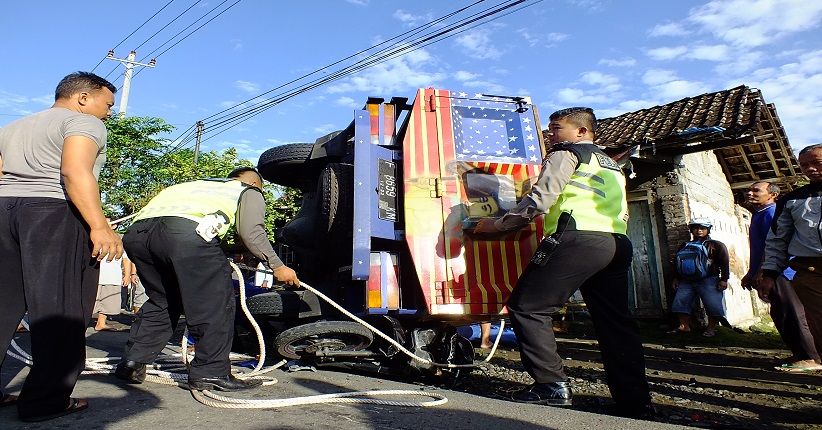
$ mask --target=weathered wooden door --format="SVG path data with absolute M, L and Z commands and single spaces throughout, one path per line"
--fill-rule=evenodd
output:
M 660 273 L 660 257 L 656 224 L 653 211 L 645 197 L 629 201 L 629 210 L 628 233 L 633 245 L 633 259 L 630 274 L 629 272 L 631 286 L 630 305 L 632 313 L 637 316 L 658 316 L 663 313 L 664 293 Z

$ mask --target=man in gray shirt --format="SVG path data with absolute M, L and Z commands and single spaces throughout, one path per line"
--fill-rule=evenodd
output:
M 195 356 L 189 372 L 188 385 L 193 390 L 214 390 L 233 391 L 260 386 L 260 380 L 238 380 L 231 375 L 229 355 L 232 342 L 235 305 L 228 262 L 220 246 L 220 241 L 234 224 L 239 237 L 250 252 L 270 267 L 276 279 L 287 284 L 300 285 L 296 273 L 282 263 L 272 248 L 264 228 L 265 205 L 261 189 L 263 180 L 253 167 L 236 168 L 227 179 L 213 179 L 188 182 L 168 187 L 150 201 L 137 215 L 124 237 L 125 246 L 146 289 L 148 300 L 141 308 L 133 325 L 123 359 L 114 373 L 117 377 L 132 383 L 141 383 L 145 379 L 146 365 L 154 361 L 171 336 L 184 309 L 189 332 L 197 340 Z
M 764 262 L 762 266 L 763 278 L 756 287 L 760 298 L 767 303 L 776 281 L 788 265 L 796 271 L 791 284 L 804 308 L 809 330 L 813 338 L 817 352 L 822 351 L 822 144 L 815 144 L 801 149 L 798 158 L 801 171 L 808 177 L 809 183 L 787 194 L 778 200 L 772 225 L 766 240 Z M 810 365 L 809 370 L 817 370 L 821 367 Z M 789 256 L 795 257 L 789 261 Z
M 115 87 L 104 79 L 91 73 L 77 72 L 64 77 L 56 88 L 54 105 L 49 109 L 20 119 L 0 129 L 0 298 L 0 351 L 6 351 L 18 323 L 25 312 L 29 312 L 33 363 L 18 399 L 4 394 L 3 403 L 17 402 L 19 417 L 25 421 L 41 421 L 85 409 L 87 401 L 70 397 L 85 361 L 85 330 L 96 297 L 97 261 L 122 257 L 122 240 L 110 227 L 103 214 L 97 178 L 104 162 L 107 133 L 102 120 L 107 117 L 114 102 Z

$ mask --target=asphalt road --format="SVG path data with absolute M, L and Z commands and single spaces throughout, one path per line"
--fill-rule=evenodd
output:
M 7 430 L 60 428 L 73 429 L 126 429 L 131 430 L 195 428 L 209 428 L 227 430 L 252 429 L 441 429 L 445 430 L 468 429 L 647 429 L 686 428 L 671 425 L 626 419 L 559 408 L 522 404 L 373 377 L 327 370 L 290 372 L 277 370 L 272 373 L 280 382 L 248 393 L 228 393 L 231 397 L 283 398 L 350 391 L 400 389 L 434 391 L 445 395 L 449 400 L 445 405 L 424 408 L 358 404 L 320 404 L 261 410 L 218 409 L 198 403 L 188 391 L 180 387 L 150 383 L 127 385 L 109 375 L 82 375 L 73 395 L 89 399 L 89 410 L 41 423 L 31 424 L 18 421 L 14 407 L 0 408 L 0 428 Z M 127 338 L 127 332 L 96 332 L 89 328 L 87 352 L 89 357 L 113 357 L 119 355 Z M 2 380 L 7 386 L 6 392 L 17 393 L 29 368 L 7 356 L 2 371 Z M 404 398 L 391 397 L 392 400 L 423 401 L 429 398 L 411 396 Z M 17 335 L 19 344 L 28 345 L 28 334 Z

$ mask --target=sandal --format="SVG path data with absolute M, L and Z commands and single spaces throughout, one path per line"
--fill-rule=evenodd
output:
M 51 414 L 26 417 L 20 417 L 21 420 L 25 422 L 37 422 L 49 420 L 84 410 L 88 408 L 88 403 L 85 399 L 71 398 L 69 400 L 69 405 L 65 409 Z
M 716 335 L 716 331 L 713 329 L 708 329 L 703 332 L 702 336 L 707 337 L 713 337 Z
M 787 363 L 780 366 L 775 367 L 775 369 L 783 372 L 792 373 L 796 373 L 813 372 L 817 371 L 822 370 L 822 364 L 816 364 L 807 366 L 796 363 Z
M 18 400 L 18 396 L 9 394 L 3 394 L 0 398 L 0 407 L 11 406 L 16 404 Z

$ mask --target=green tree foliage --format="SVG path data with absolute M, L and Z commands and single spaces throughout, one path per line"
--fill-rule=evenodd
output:
M 297 189 L 270 184 L 265 186 L 267 208 L 266 215 L 266 227 L 280 228 L 287 222 L 294 218 L 299 208 L 303 194 Z
M 133 213 L 141 207 L 164 186 L 159 179 L 158 170 L 160 156 L 168 146 L 168 141 L 156 136 L 170 132 L 175 128 L 158 118 L 136 117 L 113 117 L 106 121 L 108 132 L 107 160 L 100 174 L 99 182 L 106 214 L 115 218 Z
M 224 177 L 236 167 L 253 165 L 247 160 L 239 158 L 234 147 L 220 151 L 201 152 L 195 166 L 193 149 L 188 148 L 172 151 L 172 142 L 161 137 L 173 131 L 173 127 L 160 118 L 146 117 L 115 117 L 107 120 L 108 137 L 107 160 L 101 172 L 99 182 L 106 214 L 115 219 L 135 213 L 164 188 L 179 183 L 209 177 Z M 269 184 L 263 187 L 267 205 L 266 228 L 272 240 L 276 229 L 292 218 L 297 210 L 300 196 L 298 191 Z

